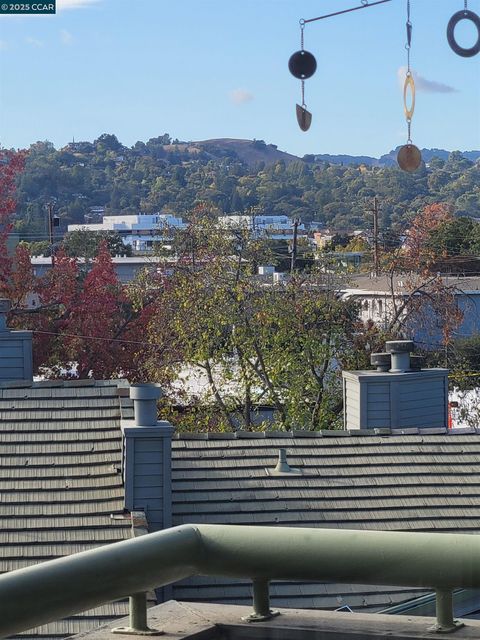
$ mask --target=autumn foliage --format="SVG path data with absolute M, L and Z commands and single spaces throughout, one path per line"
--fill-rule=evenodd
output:
M 442 203 L 437 203 L 425 207 L 412 221 L 407 233 L 406 248 L 408 257 L 410 258 L 413 267 L 418 268 L 419 265 L 425 265 L 439 257 L 430 248 L 428 242 L 432 233 L 444 224 L 452 220 L 453 218 L 451 207 Z
M 15 210 L 15 180 L 24 167 L 24 154 L 1 150 L 0 155 L 0 297 L 9 298 L 12 304 L 9 326 L 29 329 L 34 332 L 34 359 L 37 369 L 42 370 L 49 376 L 64 376 L 108 378 L 126 374 L 132 379 L 142 375 L 138 364 L 145 346 L 146 323 L 152 313 L 151 307 L 155 300 L 151 290 L 145 290 L 141 300 L 136 299 L 134 289 L 125 287 L 118 281 L 106 243 L 102 244 L 88 272 L 84 272 L 76 260 L 67 256 L 63 250 L 58 251 L 52 261 L 52 267 L 42 278 L 34 275 L 28 250 L 25 245 L 9 246 Z

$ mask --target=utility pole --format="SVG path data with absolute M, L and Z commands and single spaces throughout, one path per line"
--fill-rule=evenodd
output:
M 298 227 L 300 223 L 300 219 L 296 217 L 293 221 L 293 240 L 291 258 L 291 274 L 293 274 L 295 269 L 297 254 Z
M 53 214 L 54 206 L 52 202 L 46 204 L 48 219 L 48 229 L 49 241 L 51 249 L 52 263 L 52 267 L 54 264 L 54 228 L 59 226 L 60 219 Z
M 379 210 L 378 203 L 378 199 L 375 195 L 374 200 L 373 207 L 374 208 L 367 210 L 373 214 L 373 239 L 374 261 L 374 273 L 375 277 L 379 277 L 379 247 L 378 240 L 379 236 L 378 217 Z
M 48 221 L 48 226 L 49 242 L 52 249 L 53 250 L 54 237 L 53 218 L 53 205 L 50 201 L 47 205 Z

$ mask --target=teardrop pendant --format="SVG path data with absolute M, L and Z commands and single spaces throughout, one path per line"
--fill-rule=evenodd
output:
M 297 121 L 301 130 L 306 132 L 310 128 L 312 120 L 312 114 L 305 108 L 298 104 L 296 106 L 296 111 Z

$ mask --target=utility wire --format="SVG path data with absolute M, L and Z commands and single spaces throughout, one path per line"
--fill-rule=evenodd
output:
M 151 343 L 140 341 L 129 340 L 117 338 L 112 338 L 82 335 L 78 334 L 64 333 L 53 332 L 38 330 L 34 330 L 31 332 L 38 334 L 53 335 L 51 336 L 77 338 L 87 340 L 97 340 L 111 342 L 116 342 L 128 344 L 134 344 L 144 346 L 163 346 L 156 343 Z

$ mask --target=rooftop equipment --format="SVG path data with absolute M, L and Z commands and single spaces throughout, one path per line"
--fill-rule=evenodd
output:
M 353 371 L 343 371 L 344 427 L 348 429 L 371 429 L 448 428 L 448 370 L 439 368 L 422 369 L 423 357 L 410 354 L 414 349 L 414 341 L 406 340 L 387 342 L 385 352 L 371 354 L 371 363 L 377 370 Z

